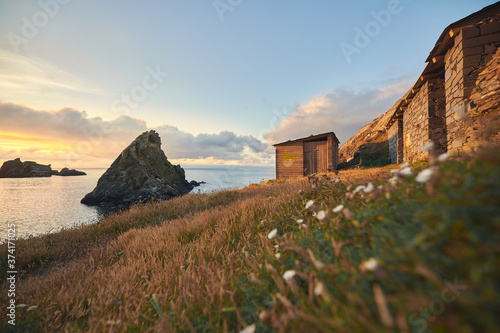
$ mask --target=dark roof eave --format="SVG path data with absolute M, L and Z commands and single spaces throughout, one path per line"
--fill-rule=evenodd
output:
M 307 137 L 290 140 L 284 142 L 278 143 L 273 145 L 274 147 L 290 143 L 298 141 L 314 140 L 314 139 L 331 134 L 332 134 L 335 141 L 339 144 L 340 142 L 336 136 L 334 132 L 325 132 L 327 133 L 323 133 Z

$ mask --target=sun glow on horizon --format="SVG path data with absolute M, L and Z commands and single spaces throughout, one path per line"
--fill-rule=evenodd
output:
M 4 148 L 7 147 L 14 147 L 17 149 L 23 150 L 27 149 L 47 152 L 51 152 L 57 150 L 61 150 L 74 149 L 74 145 L 70 144 L 69 142 L 65 142 L 59 141 L 49 137 L 43 136 L 29 135 L 21 133 L 0 131 L 0 147 Z
M 86 152 L 82 152 L 79 146 L 80 141 L 58 139 L 53 137 L 15 132 L 11 131 L 0 131 L 0 167 L 5 161 L 19 158 L 23 161 L 34 161 L 41 164 L 51 164 L 54 169 L 59 169 L 64 167 L 75 168 L 108 168 L 118 155 L 121 148 L 117 148 L 117 152 L 112 154 L 108 151 L 102 151 L 100 146 L 90 146 L 92 151 Z M 270 167 L 274 166 L 274 162 L 260 161 L 265 163 L 260 163 L 251 157 L 249 152 L 249 159 L 238 160 L 232 159 L 221 159 L 212 157 L 206 158 L 168 158 L 173 165 L 189 166 L 203 165 L 210 166 L 253 166 Z M 122 148 L 126 148 L 125 144 Z

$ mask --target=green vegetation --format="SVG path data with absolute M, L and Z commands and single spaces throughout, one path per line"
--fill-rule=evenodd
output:
M 48 236 L 21 241 L 18 254 L 26 271 L 18 288 L 18 302 L 28 306 L 17 310 L 17 329 L 31 331 L 122 331 L 127 332 L 158 331 L 217 332 L 243 330 L 261 332 L 358 332 L 429 332 L 494 332 L 500 327 L 500 232 L 500 163 L 487 157 L 465 163 L 450 161 L 430 164 L 430 168 L 416 180 L 417 170 L 410 175 L 399 172 L 390 181 L 388 169 L 370 169 L 339 172 L 340 181 L 333 175 L 270 182 L 240 190 L 207 195 L 188 195 L 171 201 L 134 207 L 128 212 L 110 217 L 93 228 L 89 226 L 65 231 L 64 248 Z M 51 253 L 45 260 L 42 270 L 31 266 L 36 251 Z M 3 284 L 0 299 L 5 298 L 7 286 Z M 7 331 L 9 327 L 4 319 L 0 330 Z M 5 263 L 6 250 L 3 246 L 0 253 Z M 76 253 L 85 246 L 84 256 Z M 72 247 L 70 239 L 81 242 Z M 0 315 L 5 316 L 4 306 Z
M 338 168 L 340 170 L 350 167 L 354 166 L 367 167 L 381 167 L 390 164 L 389 153 L 387 141 L 383 141 L 381 142 L 371 142 L 361 145 L 351 160 L 341 163 L 339 163 Z

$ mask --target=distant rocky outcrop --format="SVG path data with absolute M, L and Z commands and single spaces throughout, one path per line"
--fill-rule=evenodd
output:
M 19 157 L 14 160 L 5 161 L 0 169 L 0 178 L 16 178 L 39 177 L 50 177 L 52 174 L 52 170 L 50 165 L 46 165 L 38 164 L 32 161 L 28 161 L 22 162 Z
M 197 187 L 201 185 L 202 184 L 206 184 L 206 182 L 202 181 L 198 182 L 194 180 L 192 180 L 189 182 L 193 187 Z
M 86 175 L 86 173 L 82 171 L 80 171 L 73 169 L 69 169 L 65 167 L 66 168 L 61 169 L 56 175 L 63 176 L 79 176 Z
M 88 205 L 104 205 L 108 206 L 125 205 L 135 202 L 143 202 L 154 198 L 165 199 L 188 193 L 193 187 L 185 178 L 185 172 L 179 164 L 175 166 L 170 163 L 161 148 L 161 139 L 156 131 L 147 131 L 138 136 L 117 158 L 99 180 L 95 189 L 84 197 L 81 202 Z
M 75 176 L 86 175 L 86 172 L 79 171 L 72 169 L 64 168 L 59 172 L 56 170 L 52 170 L 51 165 L 43 165 L 32 161 L 28 161 L 22 162 L 19 157 L 14 160 L 10 160 L 5 162 L 0 169 L 0 178 L 20 178 L 43 177 L 51 177 L 52 175 L 63 176 Z

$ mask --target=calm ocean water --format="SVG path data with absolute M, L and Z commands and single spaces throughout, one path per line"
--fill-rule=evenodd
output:
M 83 169 L 88 176 L 66 177 L 54 176 L 47 178 L 0 179 L 0 243 L 7 239 L 7 225 L 15 222 L 17 238 L 24 238 L 33 235 L 56 232 L 62 228 L 84 223 L 95 223 L 107 213 L 101 209 L 83 205 L 79 201 L 95 187 L 100 176 L 104 173 L 107 169 Z M 207 183 L 193 189 L 193 193 L 203 193 L 215 191 L 227 188 L 241 188 L 251 184 L 275 178 L 275 168 L 220 166 L 199 166 L 197 167 L 184 167 L 187 180 L 205 181 Z

